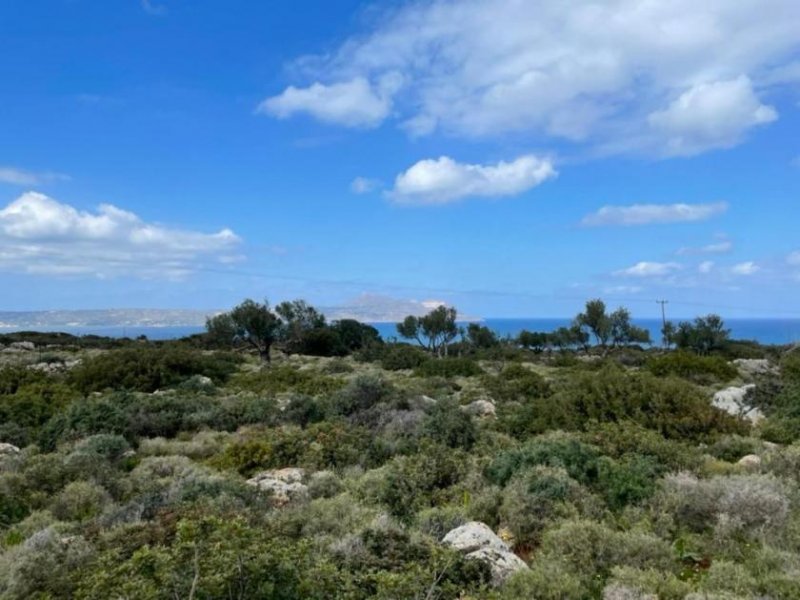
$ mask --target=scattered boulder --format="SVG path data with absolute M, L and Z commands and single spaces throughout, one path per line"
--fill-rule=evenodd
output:
M 15 455 L 20 453 L 20 449 L 16 446 L 12 444 L 8 443 L 0 443 L 0 456 L 6 456 Z
M 263 491 L 271 492 L 271 503 L 277 507 L 284 506 L 292 502 L 304 500 L 308 497 L 308 488 L 303 482 L 305 475 L 304 469 L 298 468 L 284 468 L 284 469 L 265 471 L 257 474 L 245 483 L 252 485 Z
M 466 556 L 466 558 L 480 560 L 489 564 L 492 573 L 493 585 L 499 585 L 506 581 L 511 575 L 521 570 L 528 569 L 526 563 L 511 551 L 507 544 L 484 523 L 473 521 L 460 526 L 452 530 L 445 535 L 443 542 Z
M 742 457 L 737 463 L 738 465 L 747 469 L 757 469 L 761 464 L 762 460 L 760 456 L 753 454 L 749 454 Z
M 764 418 L 763 414 L 758 408 L 750 406 L 748 398 L 749 393 L 755 389 L 755 384 L 749 384 L 739 387 L 731 386 L 714 394 L 712 405 L 735 416 L 741 417 L 750 420 L 753 424 Z
M 492 529 L 482 522 L 473 521 L 460 526 L 447 533 L 443 539 L 444 543 L 461 552 L 466 553 L 470 553 L 481 548 L 488 547 L 504 550 L 508 550 L 508 546 L 503 542 L 501 538 L 494 533 Z
M 471 415 L 483 418 L 488 417 L 496 417 L 496 410 L 495 405 L 491 400 L 485 399 L 481 399 L 460 407 L 463 411 Z
M 20 341 L 18 342 L 14 342 L 9 345 L 9 348 L 20 351 L 35 351 L 36 347 L 34 343 L 29 341 Z
M 776 366 L 772 365 L 768 359 L 735 359 L 733 362 L 742 375 L 750 377 L 758 375 L 773 374 L 779 372 Z

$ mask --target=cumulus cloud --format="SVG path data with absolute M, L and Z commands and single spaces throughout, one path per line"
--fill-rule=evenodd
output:
M 525 155 L 509 162 L 503 161 L 489 165 L 459 163 L 449 157 L 443 156 L 437 159 L 421 160 L 396 177 L 394 187 L 389 193 L 389 197 L 398 203 L 419 204 L 442 204 L 456 201 L 469 197 L 497 197 L 517 195 L 533 188 L 547 180 L 557 176 L 557 172 L 549 159 L 529 155 Z
M 595 144 L 610 151 L 629 151 L 683 155 L 730 146 L 741 140 L 749 128 L 775 120 L 777 112 L 759 99 L 763 86 L 788 86 L 792 83 L 774 75 L 794 64 L 799 43 L 800 4 L 795 0 L 772 0 L 643 2 L 636 0 L 572 3 L 555 0 L 528 2 L 516 0 L 414 1 L 373 13 L 366 29 L 345 40 L 336 50 L 314 57 L 303 56 L 293 71 L 304 84 L 313 83 L 315 106 L 323 103 L 319 93 L 324 91 L 328 100 L 351 106 L 354 94 L 370 107 L 367 118 L 333 118 L 304 104 L 301 108 L 319 118 L 348 125 L 376 124 L 389 116 L 388 99 L 375 92 L 373 84 L 388 74 L 399 74 L 405 84 L 390 93 L 399 123 L 415 136 L 440 131 L 470 137 L 526 132 Z M 298 89 L 290 87 L 276 98 L 297 95 Z M 279 110 L 276 116 L 286 116 L 298 110 Z
M 0 210 L 0 264 L 4 270 L 39 273 L 105 276 L 130 275 L 145 277 L 180 277 L 197 269 L 203 260 L 230 262 L 240 257 L 234 252 L 241 241 L 229 228 L 210 234 L 170 228 L 144 221 L 134 214 L 109 204 L 100 205 L 96 212 L 85 212 L 36 192 L 27 192 Z
M 392 96 L 401 83 L 396 77 L 390 75 L 385 77 L 378 86 L 373 86 L 365 77 L 357 77 L 352 80 L 328 85 L 317 82 L 303 89 L 291 86 L 279 95 L 264 100 L 257 108 L 257 112 L 271 115 L 283 119 L 290 117 L 298 113 L 305 113 L 321 121 L 348 126 L 369 128 L 377 126 L 389 115 L 392 105 Z
M 698 272 L 702 274 L 710 274 L 716 264 L 712 261 L 709 260 L 701 262 L 698 266 Z
M 49 172 L 39 173 L 13 167 L 5 166 L 0 166 L 0 182 L 14 185 L 25 186 L 38 185 L 60 180 L 69 180 L 68 176 L 61 174 Z
M 760 268 L 755 262 L 751 261 L 747 261 L 735 265 L 731 268 L 731 272 L 736 275 L 748 276 L 756 273 Z
M 604 206 L 594 213 L 584 217 L 581 223 L 585 226 L 595 226 L 618 225 L 627 226 L 702 221 L 725 212 L 728 207 L 727 203 L 720 202 L 709 204 L 669 204 L 665 205 L 653 204 L 637 204 L 625 206 L 616 206 L 610 205 Z
M 675 156 L 691 156 L 711 149 L 732 147 L 740 142 L 743 136 L 750 128 L 777 120 L 777 113 L 774 108 L 763 104 L 759 101 L 748 78 L 742 76 L 732 80 L 698 84 L 683 93 L 664 110 L 651 113 L 648 118 L 649 125 L 663 134 L 665 141 L 664 154 Z
M 668 262 L 664 263 L 658 262 L 641 261 L 628 268 L 616 271 L 614 274 L 617 276 L 630 277 L 642 277 L 640 278 L 665 276 L 681 269 L 681 265 L 674 262 Z
M 358 177 L 354 178 L 350 185 L 350 190 L 356 194 L 366 194 L 372 192 L 380 186 L 380 182 L 376 180 L 358 176 Z

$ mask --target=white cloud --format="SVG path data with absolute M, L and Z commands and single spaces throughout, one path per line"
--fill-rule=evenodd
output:
M 789 254 L 786 259 L 787 264 L 795 266 L 800 266 L 800 251 L 796 251 Z
M 366 194 L 372 192 L 380 186 L 380 182 L 376 180 L 358 176 L 358 177 L 354 178 L 350 185 L 350 190 L 356 194 Z
M 399 8 L 374 9 L 365 29 L 348 38 L 333 52 L 296 61 L 294 77 L 327 92 L 331 103 L 340 94 L 349 107 L 353 81 L 363 81 L 358 95 L 365 104 L 377 105 L 367 120 L 371 126 L 388 117 L 388 99 L 379 97 L 369 84 L 389 74 L 401 74 L 404 86 L 390 95 L 398 119 L 414 136 L 440 131 L 470 137 L 524 132 L 586 142 L 610 151 L 689 154 L 736 144 L 750 127 L 774 120 L 776 112 L 759 99 L 763 85 L 788 86 L 792 84 L 774 75 L 794 64 L 799 43 L 800 4 L 795 0 L 737 0 L 646 2 L 639 0 L 608 0 L 601 2 L 566 3 L 561 0 L 430 0 L 407 2 Z M 364 119 L 327 119 L 358 126 Z
M 55 274 L 75 274 L 101 276 L 128 275 L 144 277 L 180 277 L 197 269 L 205 259 L 223 263 L 239 260 L 239 255 L 234 252 L 241 241 L 230 229 L 224 229 L 212 234 L 169 228 L 141 220 L 137 215 L 108 204 L 100 205 L 95 213 L 81 211 L 39 193 L 27 192 L 0 210 L 0 264 L 4 270 Z
M 394 188 L 389 192 L 389 196 L 398 203 L 421 204 L 442 204 L 470 197 L 497 197 L 517 195 L 533 188 L 545 181 L 558 175 L 550 159 L 528 155 L 524 155 L 510 162 L 502 161 L 492 165 L 469 164 L 459 163 L 446 156 L 417 162 L 407 170 L 396 177 Z
M 649 124 L 664 135 L 665 145 L 662 154 L 674 156 L 690 156 L 717 148 L 727 148 L 738 144 L 748 129 L 777 120 L 777 113 L 774 108 L 760 103 L 748 78 L 742 76 L 732 80 L 698 84 L 683 93 L 664 110 L 651 113 L 648 118 Z
M 614 274 L 617 276 L 632 277 L 656 277 L 668 275 L 682 268 L 680 264 L 672 262 L 663 263 L 657 262 L 641 261 L 628 268 L 616 271 Z
M 725 212 L 729 206 L 723 202 L 708 204 L 697 204 L 693 205 L 680 203 L 664 205 L 652 204 L 637 204 L 626 206 L 604 206 L 597 211 L 583 218 L 582 225 L 589 226 L 622 225 L 627 226 L 702 221 Z
M 68 176 L 61 174 L 48 172 L 38 173 L 8 166 L 0 166 L 0 182 L 5 183 L 22 186 L 26 186 L 37 185 L 60 180 L 69 180 Z
M 392 105 L 392 95 L 400 85 L 400 81 L 394 76 L 387 76 L 376 88 L 365 78 L 357 77 L 349 81 L 327 85 L 317 82 L 305 88 L 298 88 L 291 86 L 279 95 L 264 100 L 256 111 L 284 119 L 299 113 L 306 113 L 321 121 L 353 127 L 376 127 L 389 115 Z
M 748 276 L 753 274 L 760 270 L 760 268 L 755 262 L 751 261 L 747 261 L 735 265 L 731 268 L 731 272 L 736 275 Z
M 733 242 L 726 239 L 721 239 L 720 241 L 711 243 L 700 247 L 685 247 L 681 248 L 677 251 L 677 255 L 715 254 L 723 254 L 729 252 L 733 249 Z
M 603 289 L 604 294 L 612 295 L 615 294 L 637 294 L 643 291 L 643 289 L 641 286 L 620 285 L 616 286 L 609 286 Z
M 701 262 L 698 266 L 698 272 L 702 274 L 710 274 L 716 264 L 712 261 L 709 260 Z

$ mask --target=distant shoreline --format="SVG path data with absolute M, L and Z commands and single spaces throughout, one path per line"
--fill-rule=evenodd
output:
M 76 335 L 94 335 L 117 338 L 125 337 L 134 338 L 143 335 L 152 340 L 163 340 L 176 339 L 203 332 L 205 325 L 195 324 L 143 325 L 131 324 L 117 325 L 27 325 L 22 324 L 10 326 L 0 325 L 0 335 L 23 331 L 52 332 L 60 332 Z M 731 318 L 725 320 L 726 326 L 731 329 L 731 337 L 735 339 L 752 340 L 764 344 L 790 344 L 800 340 L 800 319 L 757 318 Z M 514 337 L 523 329 L 531 331 L 553 331 L 559 327 L 569 325 L 572 318 L 485 318 L 469 322 L 479 322 L 495 331 L 501 337 Z M 649 330 L 654 344 L 659 344 L 661 339 L 661 318 L 633 319 L 634 323 Z M 376 328 L 384 339 L 398 338 L 395 328 L 396 320 L 391 321 L 365 321 Z M 688 319 L 674 318 L 674 322 Z

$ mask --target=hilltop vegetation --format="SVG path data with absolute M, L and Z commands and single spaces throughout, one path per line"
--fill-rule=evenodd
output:
M 207 334 L 170 342 L 18 334 L 0 339 L 0 592 L 0 598 L 254 598 L 585 599 L 790 599 L 800 597 L 800 351 L 731 341 L 721 319 L 712 315 L 664 329 L 664 347 L 651 347 L 648 333 L 635 327 L 626 308 L 610 311 L 598 300 L 590 301 L 571 327 L 552 332 L 522 332 L 516 340 L 503 340 L 478 323 L 463 328 L 454 309 L 444 308 L 398 323 L 398 335 L 408 342 L 386 343 L 371 326 L 352 321 L 329 322 L 302 300 L 271 306 L 249 301 L 209 321 Z M 460 548 L 450 532 L 470 530 L 493 535 L 491 548 Z M 745 410 L 732 414 L 711 402 L 715 390 L 739 389 Z

